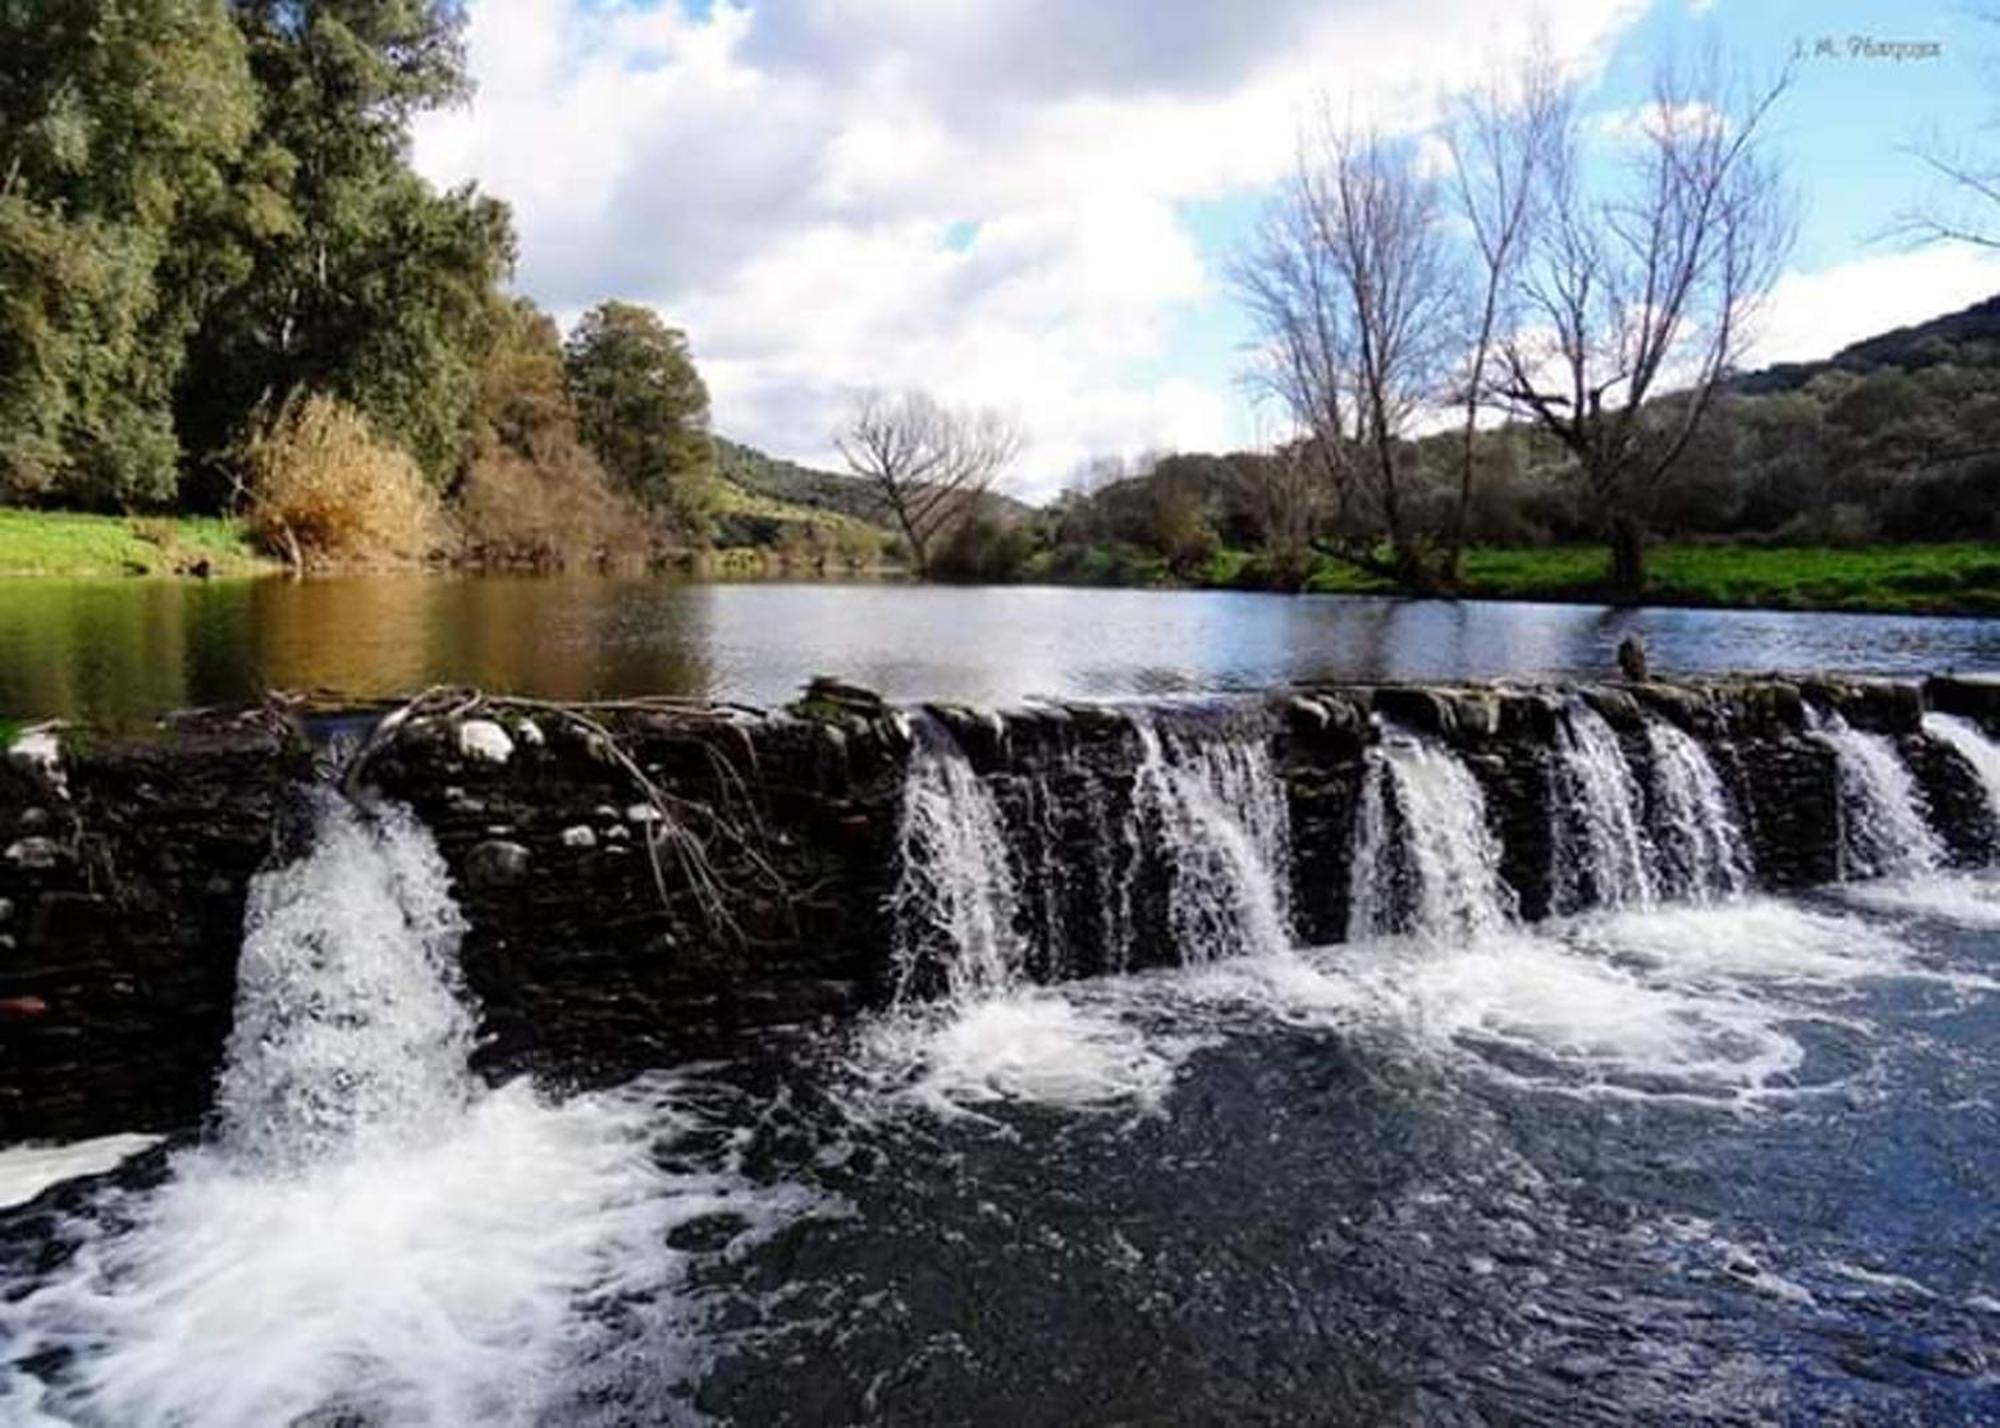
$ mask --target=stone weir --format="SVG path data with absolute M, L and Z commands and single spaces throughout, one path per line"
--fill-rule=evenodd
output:
M 309 838 L 315 783 L 407 803 L 437 838 L 467 924 L 460 962 L 484 1016 L 483 1069 L 581 1085 L 742 1047 L 744 1035 L 961 988 L 953 972 L 980 940 L 1009 977 L 1052 981 L 1255 950 L 1272 934 L 1319 945 L 1362 931 L 1426 930 L 1438 880 L 1418 784 L 1390 751 L 1427 751 L 1467 777 L 1456 800 L 1493 862 L 1507 917 L 1532 919 L 1598 905 L 1807 885 L 1912 867 L 1878 783 L 1915 813 L 1923 868 L 1990 861 L 2000 849 L 1992 739 L 2000 737 L 2000 682 L 1968 677 L 1906 682 L 1761 678 L 1559 686 L 1345 686 L 1150 704 L 1051 703 L 998 713 L 947 706 L 901 709 L 827 680 L 779 712 L 646 701 L 580 708 L 437 693 L 392 712 L 269 706 L 171 716 L 142 737 L 68 728 L 17 734 L 0 766 L 0 1142 L 188 1126 L 201 1118 L 229 1030 L 249 881 Z M 974 837 L 925 846 L 919 801 L 976 798 Z

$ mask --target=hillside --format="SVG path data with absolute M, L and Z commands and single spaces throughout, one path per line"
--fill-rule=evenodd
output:
M 1734 378 L 1729 385 L 1738 395 L 1761 396 L 1798 390 L 1826 372 L 1841 371 L 1862 374 L 1889 368 L 1913 373 L 1946 362 L 2000 366 L 2000 294 L 1958 311 L 1861 339 L 1823 360 L 1779 364 Z
M 867 483 L 851 475 L 813 468 L 767 454 L 747 445 L 717 436 L 715 440 L 719 472 L 726 480 L 748 492 L 783 503 L 839 513 L 885 529 L 892 523 L 881 499 Z M 1019 520 L 1031 515 L 1034 507 L 1001 492 L 990 492 L 985 499 L 990 509 L 1004 518 Z

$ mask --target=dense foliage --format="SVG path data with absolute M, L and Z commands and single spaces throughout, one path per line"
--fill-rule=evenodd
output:
M 609 300 L 587 312 L 569 336 L 564 359 L 582 433 L 624 492 L 651 508 L 672 514 L 684 529 L 697 530 L 706 522 L 715 462 L 708 426 L 708 395 L 690 357 L 684 332 L 667 327 L 650 308 Z
M 1858 343 L 1824 363 L 1789 365 L 1730 381 L 1644 514 L 1667 541 L 1855 548 L 1877 542 L 2000 541 L 2000 298 L 1911 330 Z M 1293 450 L 1216 455 L 1183 454 L 1152 458 L 1132 472 L 1117 466 L 1089 471 L 1034 522 L 1035 550 L 1019 567 L 1033 576 L 1098 583 L 1207 581 L 1295 588 L 1305 584 L 1316 562 L 1279 558 L 1285 543 L 1274 515 L 1292 504 L 1269 499 L 1301 465 Z M 1523 424 L 1480 432 L 1475 448 L 1481 474 L 1467 519 L 1469 541 L 1485 547 L 1566 547 L 1596 542 L 1602 527 L 1561 446 Z M 1442 531 L 1453 516 L 1458 493 L 1458 435 L 1441 433 L 1400 445 L 1406 518 L 1416 530 Z M 1380 513 L 1364 500 L 1309 511 L 1310 539 L 1324 551 L 1387 537 Z M 1225 551 L 1243 558 L 1217 563 Z
M 565 366 L 552 321 L 503 293 L 515 251 L 506 205 L 467 186 L 440 193 L 411 168 L 409 132 L 416 115 L 468 97 L 459 0 L 0 0 L 0 501 L 91 510 L 235 510 L 251 497 L 252 455 L 301 434 L 300 413 L 341 411 L 419 470 L 432 494 L 452 499 L 474 554 L 541 563 L 686 537 L 710 468 L 705 396 L 681 338 L 645 309 L 609 303 L 594 312 Z M 632 357 L 650 341 L 666 353 L 649 368 Z M 635 414 L 650 426 L 637 434 L 615 417 Z

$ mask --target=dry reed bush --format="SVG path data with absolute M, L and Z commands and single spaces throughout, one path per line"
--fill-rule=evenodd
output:
M 299 564 L 421 560 L 438 548 L 446 536 L 436 497 L 414 461 L 396 445 L 375 435 L 359 412 L 333 398 L 316 394 L 292 397 L 256 426 L 240 450 L 248 494 L 247 521 L 253 539 L 264 549 Z
M 615 492 L 594 458 L 578 444 L 558 438 L 538 440 L 529 455 L 500 440 L 478 440 L 465 465 L 454 511 L 467 556 L 485 565 L 557 568 L 580 563 L 631 561 L 647 558 L 654 542 L 651 525 L 635 505 Z

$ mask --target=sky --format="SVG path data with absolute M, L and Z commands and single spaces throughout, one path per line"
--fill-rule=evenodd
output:
M 688 334 L 721 433 L 783 457 L 837 466 L 831 436 L 858 391 L 923 387 L 949 403 L 998 407 L 1019 420 L 1028 440 L 1005 488 L 1034 501 L 1054 495 L 1091 458 L 1259 445 L 1283 429 L 1244 389 L 1249 333 L 1227 275 L 1292 161 L 1301 124 L 1322 97 L 1392 133 L 1423 134 L 1450 98 L 1541 30 L 1581 84 L 1594 132 L 1610 135 L 1644 103 L 1657 58 L 1716 51 L 1749 80 L 1771 79 L 1798 57 L 1770 135 L 1799 205 L 1798 240 L 1758 327 L 1748 365 L 1825 356 L 1846 342 L 2000 293 L 2000 252 L 1910 246 L 1886 230 L 1933 186 L 1910 148 L 1930 140 L 2000 143 L 2000 24 L 1982 23 L 1966 4 L 1785 0 L 1546 0 L 1536 8 L 1461 0 L 471 0 L 468 38 L 476 98 L 419 122 L 417 165 L 438 184 L 473 180 L 513 205 L 522 248 L 515 284 L 566 323 L 607 296 L 648 303 Z

